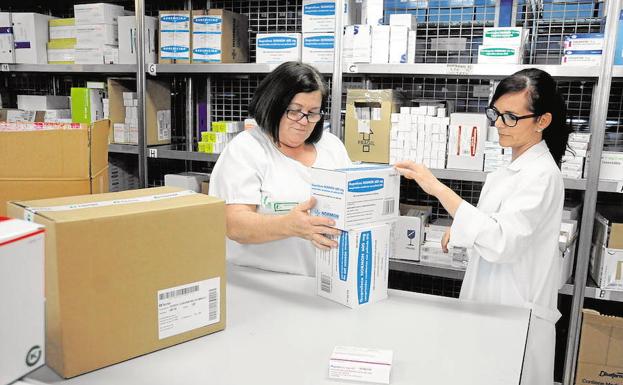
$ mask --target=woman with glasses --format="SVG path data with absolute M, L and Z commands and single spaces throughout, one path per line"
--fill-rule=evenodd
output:
M 414 179 L 425 192 L 436 197 L 454 219 L 453 224 L 442 240 L 442 247 L 446 253 L 448 244 L 468 249 L 470 259 L 460 293 L 462 299 L 530 308 L 532 313 L 522 377 L 522 384 L 553 384 L 555 336 L 555 324 L 560 316 L 557 306 L 558 283 L 561 259 L 558 243 L 564 197 L 563 179 L 559 167 L 566 148 L 570 130 L 566 123 L 566 107 L 553 79 L 547 72 L 536 69 L 525 69 L 502 80 L 496 89 L 486 115 L 498 131 L 500 146 L 512 148 L 512 164 L 488 175 L 476 207 L 462 200 L 460 196 L 436 179 L 425 166 L 406 161 L 396 164 L 396 168 L 407 178 Z
M 275 271 L 314 276 L 315 272 L 315 255 L 314 246 L 324 250 L 338 245 L 325 235 L 339 235 L 338 230 L 332 228 L 334 221 L 327 218 L 310 216 L 308 211 L 316 204 L 310 197 L 310 167 L 331 168 L 348 167 L 351 163 L 343 143 L 334 135 L 323 129 L 324 111 L 327 105 L 328 90 L 319 72 L 311 66 L 298 62 L 288 62 L 279 66 L 260 83 L 249 105 L 250 115 L 257 121 L 259 128 L 240 133 L 227 146 L 214 167 L 210 182 L 210 194 L 226 200 L 227 244 L 228 259 L 237 264 Z

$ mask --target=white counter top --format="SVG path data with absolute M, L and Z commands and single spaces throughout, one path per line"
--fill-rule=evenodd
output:
M 526 309 L 470 303 L 448 298 L 390 290 L 390 299 L 354 310 L 316 296 L 314 278 L 267 272 L 228 265 L 227 328 L 223 331 L 67 380 L 63 380 L 46 367 L 38 370 L 26 378 L 27 383 L 113 385 L 233 384 L 237 385 L 252 384 L 260 385 L 339 384 L 328 379 L 328 359 L 335 345 L 346 345 L 394 350 L 391 384 L 462 384 L 519 384 L 530 311 Z

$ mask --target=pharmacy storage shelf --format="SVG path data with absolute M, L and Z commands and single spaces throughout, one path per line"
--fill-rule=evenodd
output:
M 178 150 L 172 149 L 165 147 L 160 146 L 158 147 L 150 147 L 146 149 L 146 157 L 151 158 L 171 159 L 180 160 L 199 161 L 210 162 L 216 162 L 218 158 L 219 154 L 211 154 L 199 152 Z
M 146 70 L 150 75 L 165 74 L 211 74 L 224 73 L 241 74 L 264 73 L 271 73 L 279 64 L 238 63 L 226 64 L 212 63 L 214 64 L 146 64 Z M 316 65 L 316 67 L 321 73 L 328 74 L 332 74 L 332 65 L 328 64 L 326 65 Z
M 585 297 L 596 299 L 605 300 L 610 301 L 623 302 L 623 291 L 602 290 L 598 287 L 591 281 L 585 290 Z
M 113 65 L 96 64 L 92 65 L 82 65 L 76 64 L 72 65 L 68 64 L 2 64 L 0 68 L 1 72 L 35 72 L 58 73 L 98 73 L 103 74 L 136 73 L 136 65 Z
M 426 75 L 444 77 L 469 77 L 492 78 L 501 78 L 512 74 L 520 70 L 528 68 L 539 68 L 547 72 L 556 78 L 573 79 L 578 79 L 597 78 L 599 74 L 599 67 L 590 67 L 551 65 L 516 65 L 506 64 L 502 65 L 490 64 L 443 64 L 423 63 L 421 64 L 349 64 L 344 66 L 344 72 L 351 74 L 357 73 L 361 74 L 396 75 Z
M 109 153 L 131 154 L 138 154 L 138 149 L 136 145 L 122 144 L 109 144 L 108 149 Z
M 447 278 L 461 280 L 464 278 L 465 270 L 448 266 L 427 264 L 411 261 L 390 259 L 390 270 L 406 272 L 426 275 Z

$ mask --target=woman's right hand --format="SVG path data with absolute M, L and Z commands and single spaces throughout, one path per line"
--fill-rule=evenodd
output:
M 450 239 L 450 228 L 448 228 L 445 232 L 442 238 L 441 242 L 442 250 L 445 253 L 449 253 L 448 246 Z
M 336 224 L 332 219 L 328 218 L 310 215 L 309 212 L 316 204 L 316 199 L 312 197 L 307 201 L 303 202 L 294 207 L 286 216 L 289 230 L 295 236 L 310 240 L 314 246 L 322 250 L 326 250 L 337 247 L 337 242 L 326 237 L 325 235 L 340 235 L 341 231 L 332 227 Z

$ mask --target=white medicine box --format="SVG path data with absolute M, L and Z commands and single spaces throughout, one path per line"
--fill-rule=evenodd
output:
M 404 260 L 419 261 L 420 259 L 420 247 L 424 240 L 424 230 L 423 217 L 419 216 L 400 216 L 396 221 L 393 234 L 394 248 L 393 258 Z
M 256 34 L 256 63 L 279 64 L 289 61 L 296 61 L 301 60 L 301 33 L 273 33 L 269 34 Z
M 47 64 L 47 45 L 49 34 L 48 21 L 54 17 L 36 13 L 12 13 L 13 32 L 15 51 L 15 63 L 28 64 Z
M 0 319 L 0 384 L 6 384 L 14 381 L 44 364 L 45 329 L 44 318 L 45 307 L 44 290 L 44 234 L 43 226 L 25 221 L 0 217 L 0 290 L 3 294 L 2 305 L 2 315 Z
M 316 250 L 316 269 L 317 295 L 332 300 L 351 308 L 355 308 L 387 298 L 389 259 L 391 248 L 391 224 L 382 223 L 344 231 L 341 235 L 333 237 L 338 243 L 338 247 L 327 250 Z
M 311 168 L 311 196 L 316 199 L 316 205 L 311 211 L 312 215 L 330 218 L 335 221 L 335 227 L 342 230 L 348 230 L 352 228 L 376 222 L 391 221 L 397 219 L 400 188 L 400 175 L 392 166 L 363 164 L 349 168 L 332 170 L 316 168 Z
M 302 56 L 302 61 L 310 64 L 333 63 L 334 55 L 334 41 L 335 43 L 334 33 L 303 33 Z
M 486 140 L 489 122 L 485 114 L 473 113 L 451 113 L 450 118 L 447 165 L 447 169 L 457 169 L 482 171 L 484 160 L 484 144 Z
M 118 18 L 119 56 L 119 64 L 136 64 L 136 17 L 132 16 L 123 16 Z M 145 63 L 157 63 L 157 52 L 156 39 L 158 27 L 158 19 L 154 17 L 145 16 L 144 27 L 145 31 L 144 38 Z

